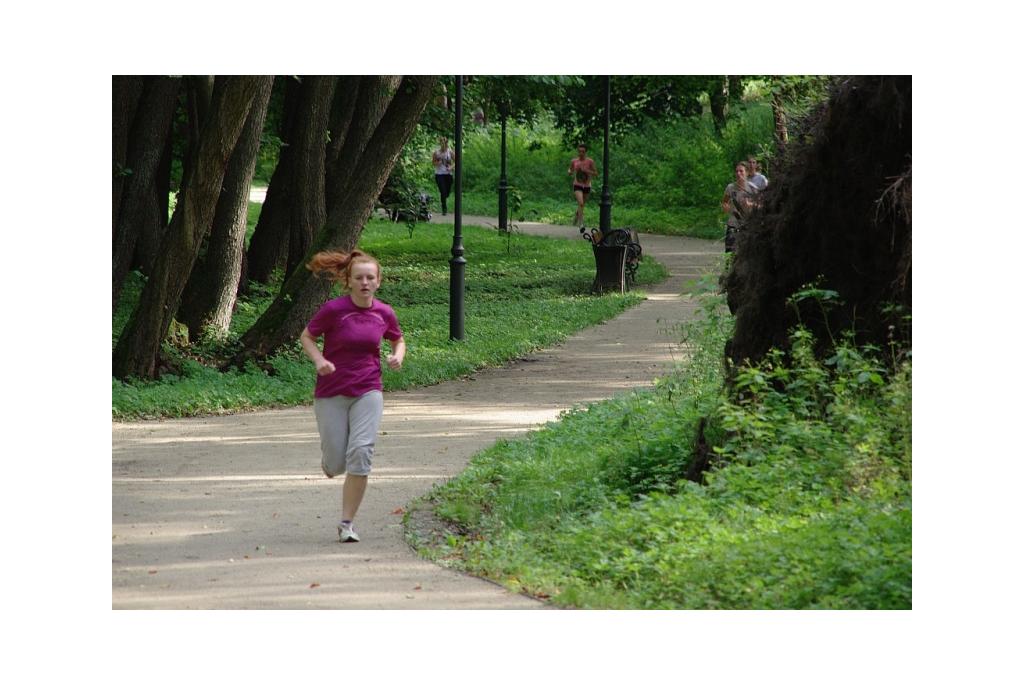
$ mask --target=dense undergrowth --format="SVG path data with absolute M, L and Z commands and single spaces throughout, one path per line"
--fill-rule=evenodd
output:
M 658 282 L 667 275 L 662 266 L 646 258 L 639 271 L 637 289 L 624 295 L 592 296 L 590 290 L 594 274 L 594 259 L 588 243 L 582 240 L 559 240 L 513 232 L 505 235 L 486 228 L 463 226 L 467 264 L 464 341 L 449 341 L 449 310 L 451 227 L 439 224 L 418 224 L 409 232 L 404 225 L 375 220 L 366 226 L 359 246 L 379 258 L 385 270 L 379 298 L 395 308 L 410 349 L 401 373 L 383 368 L 386 391 L 428 385 L 463 376 L 490 365 L 498 365 L 554 343 L 582 329 L 609 319 L 642 300 L 642 286 Z M 217 367 L 235 351 L 239 339 L 272 300 L 278 286 L 254 286 L 253 294 L 237 302 L 228 339 L 189 344 L 185 333 L 173 331 L 163 350 L 181 367 L 153 382 L 112 380 L 112 417 L 117 420 L 189 416 L 310 403 L 316 374 L 297 341 L 269 360 L 266 370 L 250 365 L 242 371 L 218 372 Z M 142 289 L 141 275 L 132 273 L 111 327 L 114 345 Z
M 435 488 L 407 517 L 408 540 L 427 557 L 562 605 L 590 608 L 728 609 L 909 609 L 912 605 L 911 414 L 912 382 L 910 358 L 896 363 L 880 350 L 859 350 L 840 340 L 831 359 L 816 361 L 809 334 L 795 329 L 790 354 L 775 353 L 758 366 L 738 370 L 732 392 L 724 391 L 721 348 L 731 322 L 709 297 L 706 318 L 680 329 L 691 349 L 690 361 L 649 389 L 573 410 L 521 440 L 501 442 L 477 456 L 461 475 Z M 717 463 L 701 485 L 681 478 L 698 454 L 698 435 Z M 441 525 L 420 525 L 425 511 Z

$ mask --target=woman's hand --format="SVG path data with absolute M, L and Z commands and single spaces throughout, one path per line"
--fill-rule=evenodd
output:
M 307 326 L 300 335 L 300 343 L 307 355 L 314 363 L 319 376 L 329 375 L 335 371 L 335 365 L 324 357 L 317 346 L 316 340 L 312 335 Z
M 402 367 L 403 362 L 406 352 L 406 344 L 403 337 L 391 342 L 391 354 L 386 355 L 385 360 L 389 367 L 394 371 L 400 371 Z

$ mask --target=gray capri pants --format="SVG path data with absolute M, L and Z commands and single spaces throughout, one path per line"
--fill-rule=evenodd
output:
M 321 439 L 322 457 L 322 469 L 329 479 L 346 472 L 354 475 L 369 475 L 375 444 L 375 440 L 383 411 L 383 393 L 375 390 L 358 397 L 337 396 L 326 398 L 314 398 L 314 410 Z

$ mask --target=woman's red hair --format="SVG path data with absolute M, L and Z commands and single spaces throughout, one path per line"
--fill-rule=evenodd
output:
M 332 281 L 342 283 L 348 288 L 350 270 L 352 265 L 357 262 L 365 262 L 373 264 L 377 270 L 378 281 L 381 275 L 381 268 L 377 259 L 367 253 L 357 249 L 349 253 L 335 252 L 322 252 L 315 254 L 306 266 L 314 275 L 327 278 Z

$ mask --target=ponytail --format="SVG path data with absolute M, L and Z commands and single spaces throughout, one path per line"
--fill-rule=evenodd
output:
M 334 282 L 343 284 L 348 288 L 349 272 L 352 264 L 357 261 L 363 261 L 374 264 L 380 278 L 381 268 L 379 262 L 372 256 L 360 250 L 356 249 L 349 253 L 337 252 L 322 252 L 315 254 L 306 266 L 315 276 L 325 278 Z

